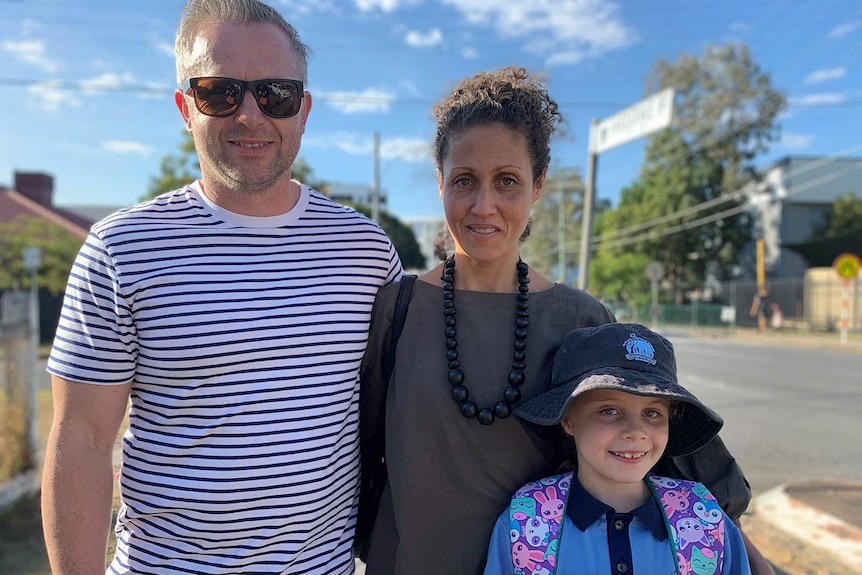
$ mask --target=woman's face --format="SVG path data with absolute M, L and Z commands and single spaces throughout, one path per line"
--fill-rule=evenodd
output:
M 448 225 L 455 242 L 456 253 L 465 254 L 472 259 L 488 263 L 499 261 L 509 263 L 517 257 L 520 238 L 527 224 L 532 203 L 539 198 L 544 178 L 534 181 L 526 140 L 523 135 L 499 124 L 471 128 L 452 137 L 448 151 L 442 162 L 442 173 L 438 173 L 438 183 Z

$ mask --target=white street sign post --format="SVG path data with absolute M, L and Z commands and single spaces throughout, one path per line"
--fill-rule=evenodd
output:
M 591 125 L 589 139 L 589 155 L 587 167 L 587 181 L 585 187 L 578 282 L 578 288 L 587 290 L 591 252 L 592 220 L 592 210 L 595 199 L 595 186 L 598 154 L 670 126 L 673 118 L 673 105 L 675 93 L 671 87 L 654 94 L 602 121 L 594 120 Z

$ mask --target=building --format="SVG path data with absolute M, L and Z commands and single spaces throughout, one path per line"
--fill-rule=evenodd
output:
M 813 237 L 826 220 L 836 199 L 852 191 L 862 200 L 862 158 L 844 157 L 789 156 L 781 159 L 764 171 L 762 181 L 749 187 L 746 193 L 749 202 L 757 215 L 757 230 L 764 241 L 764 260 L 768 277 L 774 280 L 804 277 L 807 268 L 828 266 L 839 253 L 846 251 L 862 252 L 862 221 L 857 233 L 835 242 L 813 242 Z

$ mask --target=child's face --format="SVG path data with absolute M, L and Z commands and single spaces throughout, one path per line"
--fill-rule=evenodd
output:
M 601 499 L 601 494 L 617 492 L 621 489 L 642 489 L 642 480 L 664 452 L 668 440 L 669 426 L 669 402 L 659 398 L 639 396 L 616 390 L 592 390 L 581 395 L 575 400 L 561 424 L 567 433 L 573 437 L 576 444 L 578 460 L 578 477 L 586 489 Z

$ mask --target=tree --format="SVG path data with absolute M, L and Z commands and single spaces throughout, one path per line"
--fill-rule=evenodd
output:
M 827 216 L 825 222 L 817 230 L 813 235 L 813 239 L 825 239 L 843 235 L 849 232 L 862 228 L 862 199 L 857 199 L 854 191 L 848 191 L 845 195 L 838 198 L 834 202 L 832 208 Z
M 675 89 L 675 125 L 692 152 L 703 150 L 709 158 L 723 167 L 721 186 L 725 192 L 737 191 L 756 174 L 750 162 L 759 153 L 767 151 L 770 143 L 778 138 L 780 129 L 775 119 L 786 108 L 786 96 L 772 86 L 769 75 L 761 71 L 745 44 L 732 43 L 724 46 L 712 45 L 707 47 L 702 57 L 684 54 L 673 64 L 661 59 L 654 64 L 646 83 L 646 93 L 651 94 L 661 89 L 671 87 Z M 666 155 L 664 160 L 670 163 L 686 159 Z
M 37 272 L 37 281 L 38 287 L 55 295 L 63 294 L 69 274 L 82 242 L 60 226 L 43 219 L 27 216 L 23 216 L 4 223 L 0 223 L 0 289 L 13 289 L 20 290 L 30 287 L 30 274 L 23 266 L 23 249 L 28 246 L 38 247 L 41 251 L 41 264 Z
M 410 228 L 391 214 L 385 211 L 380 211 L 378 222 L 392 242 L 405 269 L 424 269 L 426 263 L 425 258 L 422 254 L 413 232 Z M 352 203 L 345 203 L 367 217 L 371 217 L 371 209 L 364 205 Z
M 701 58 L 684 54 L 674 65 L 660 59 L 654 66 L 647 82 L 647 93 L 669 86 L 675 88 L 675 120 L 672 127 L 651 137 L 646 148 L 646 157 L 638 180 L 622 192 L 618 207 L 602 218 L 597 259 L 621 257 L 632 253 L 647 257 L 631 261 L 657 261 L 664 266 L 666 280 L 671 283 L 674 301 L 681 304 L 687 286 L 700 285 L 710 276 L 726 280 L 740 250 L 751 238 L 750 222 L 743 212 L 741 198 L 731 195 L 756 176 L 751 162 L 757 154 L 765 151 L 778 134 L 776 117 L 786 104 L 784 95 L 772 87 L 769 76 L 761 71 L 744 45 L 732 44 L 725 46 L 709 46 Z M 594 275 L 597 282 L 611 290 L 613 285 L 601 277 L 602 271 L 615 267 L 603 261 Z M 629 269 L 628 283 L 636 285 L 644 280 L 644 270 Z M 659 223 L 639 228 L 634 226 L 655 221 Z M 684 210 L 690 215 L 673 216 Z M 627 273 L 617 265 L 616 273 Z
M 169 154 L 162 159 L 160 168 L 161 174 L 151 178 L 149 188 L 142 200 L 153 198 L 163 193 L 178 189 L 192 182 L 201 177 L 200 167 L 193 141 L 192 135 L 184 131 L 179 154 L 175 155 Z

